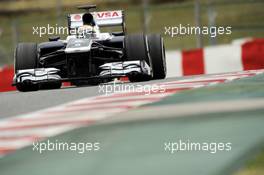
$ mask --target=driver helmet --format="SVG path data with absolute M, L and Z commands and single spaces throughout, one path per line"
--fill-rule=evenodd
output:
M 97 28 L 98 28 L 95 23 L 93 16 L 91 13 L 85 13 L 82 18 L 83 24 L 84 25 L 80 27 L 78 33 L 79 31 L 79 35 L 85 38 L 89 38 L 94 36 L 97 32 Z

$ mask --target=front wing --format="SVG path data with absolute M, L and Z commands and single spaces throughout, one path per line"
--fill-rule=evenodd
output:
M 83 80 L 102 79 L 117 78 L 121 77 L 128 76 L 131 74 L 138 74 L 142 75 L 151 76 L 151 70 L 150 66 L 144 61 L 139 60 L 135 61 L 115 62 L 113 62 L 104 64 L 99 67 L 100 71 L 99 75 L 97 76 L 78 77 L 74 78 L 61 78 L 59 74 L 60 70 L 55 68 L 44 68 L 30 69 L 18 70 L 14 77 L 13 81 L 13 85 L 15 85 L 21 83 L 27 83 L 38 84 L 50 82 L 64 82 L 76 80 Z

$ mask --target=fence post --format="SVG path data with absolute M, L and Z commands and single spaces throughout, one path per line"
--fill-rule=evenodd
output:
M 11 27 L 12 33 L 13 47 L 13 51 L 14 49 L 15 48 L 16 48 L 17 43 L 18 45 L 19 39 L 19 34 L 17 20 L 14 18 L 12 18 L 12 22 Z
M 214 7 L 212 3 L 212 0 L 209 0 L 208 5 L 207 16 L 208 14 L 208 25 L 210 28 L 215 26 L 216 24 L 215 20 L 217 15 L 217 14 Z M 212 45 L 216 45 L 217 43 L 216 37 L 213 37 L 209 36 L 209 44 Z
M 143 0 L 142 2 L 143 12 L 143 16 L 142 20 L 143 26 L 143 32 L 146 33 L 148 32 L 149 19 L 150 19 L 148 10 L 149 6 L 149 0 Z
M 195 13 L 195 24 L 197 28 L 198 26 L 201 30 L 201 9 L 200 0 L 195 0 L 194 15 Z M 203 47 L 203 38 L 201 33 L 199 33 L 196 37 L 196 42 L 197 48 L 199 48 Z
M 57 15 L 57 22 L 58 26 L 62 26 L 61 18 L 62 12 L 62 0 L 56 0 Z

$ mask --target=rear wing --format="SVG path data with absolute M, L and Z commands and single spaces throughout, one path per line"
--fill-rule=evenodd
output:
M 118 10 L 114 11 L 109 11 L 93 12 L 89 12 L 93 15 L 96 25 L 98 25 L 100 27 L 108 27 L 117 26 L 121 26 L 124 33 L 125 33 L 126 30 L 125 25 L 125 19 L 124 12 L 121 10 Z M 72 14 L 68 15 L 68 24 L 69 30 L 75 29 L 81 27 L 79 26 L 83 26 L 82 15 L 83 17 L 84 13 L 81 13 L 77 14 Z

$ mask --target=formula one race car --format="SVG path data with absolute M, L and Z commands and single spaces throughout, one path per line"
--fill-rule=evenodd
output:
M 162 37 L 158 34 L 151 34 L 147 35 L 141 34 L 126 34 L 124 15 L 123 10 L 115 11 L 91 12 L 91 8 L 96 8 L 95 4 L 77 7 L 85 11 L 85 13 L 68 15 L 68 24 L 69 34 L 66 40 L 62 40 L 58 37 L 49 38 L 49 42 L 39 43 L 41 44 L 31 43 L 19 43 L 16 48 L 15 53 L 15 74 L 13 84 L 20 91 L 33 91 L 41 89 L 61 88 L 62 82 L 69 82 L 73 85 L 79 86 L 84 85 L 96 85 L 102 83 L 106 83 L 118 78 L 125 76 L 132 82 L 146 81 L 156 79 L 164 79 L 166 76 L 165 50 Z M 98 27 L 111 27 L 114 26 L 121 26 L 122 32 L 101 33 Z

